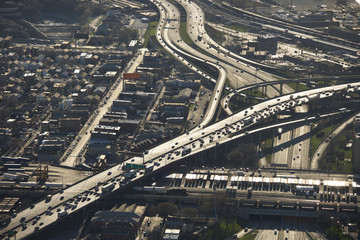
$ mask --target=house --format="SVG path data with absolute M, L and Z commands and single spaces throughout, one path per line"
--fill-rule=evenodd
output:
M 119 207 L 115 207 L 109 211 L 100 211 L 96 212 L 90 221 L 91 231 L 96 231 L 101 235 L 101 239 L 108 239 L 125 240 L 136 239 L 137 234 L 143 220 L 146 207 L 145 205 L 137 205 L 135 204 L 129 205 L 125 203 Z

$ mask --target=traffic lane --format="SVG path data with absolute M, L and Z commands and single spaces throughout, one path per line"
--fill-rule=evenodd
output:
M 345 88 L 347 88 L 347 85 L 345 84 L 341 85 L 338 85 L 330 87 L 332 88 L 326 87 L 322 88 L 321 90 L 331 89 L 335 90 L 339 90 Z M 313 91 L 315 90 L 310 90 L 308 91 L 303 92 L 300 94 L 307 94 L 315 92 Z M 259 104 L 260 105 L 266 104 L 270 102 L 272 102 L 275 100 L 269 100 L 269 101 Z M 285 95 L 284 97 L 280 97 L 280 98 L 275 101 L 281 102 L 281 100 L 282 98 L 285 99 Z M 221 122 L 221 121 L 211 126 L 212 127 L 219 125 Z M 359 85 L 360 85 L 360 83 L 356 83 L 358 84 L 352 84 L 356 86 Z M 293 95 L 297 95 L 302 96 L 297 93 Z M 113 167 L 115 168 L 119 167 L 117 166 Z M 302 102 L 301 100 L 300 98 L 300 102 Z M 103 174 L 102 172 L 100 175 Z M 317 91 L 319 91 L 318 88 Z M 328 94 L 325 95 L 328 96 Z M 231 120 L 233 118 L 232 116 Z M 304 101 L 306 102 L 305 99 Z M 237 116 L 239 115 L 234 115 Z M 224 139 L 227 140 L 229 139 Z

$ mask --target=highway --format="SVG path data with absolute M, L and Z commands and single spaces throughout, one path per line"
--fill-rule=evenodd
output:
M 315 170 L 319 169 L 319 162 L 321 158 L 323 158 L 324 155 L 329 144 L 333 138 L 334 138 L 345 129 L 348 125 L 352 123 L 354 118 L 354 115 L 352 116 L 346 120 L 330 133 L 325 138 L 319 145 L 315 151 L 315 153 L 312 158 L 311 162 L 310 169 Z M 356 115 L 359 113 L 355 114 Z M 331 135 L 331 139 L 330 137 Z
M 165 2 L 159 1 L 153 1 L 158 8 L 160 13 L 160 17 L 161 21 L 159 21 L 158 25 L 155 32 L 156 37 L 159 43 L 171 54 L 186 65 L 191 69 L 200 74 L 204 77 L 215 83 L 215 87 L 212 95 L 210 100 L 208 108 L 202 121 L 199 125 L 204 126 L 208 124 L 212 119 L 214 115 L 221 97 L 222 90 L 224 86 L 226 79 L 226 73 L 224 69 L 211 61 L 212 59 L 203 54 L 199 52 L 194 51 L 191 47 L 186 44 L 183 48 L 192 50 L 192 55 L 179 48 L 173 44 L 175 38 L 176 39 L 181 40 L 179 32 L 180 26 L 180 14 L 177 8 L 173 4 Z M 199 69 L 193 65 L 181 56 L 179 54 L 186 56 L 199 61 L 204 62 L 211 65 L 219 70 L 219 75 L 218 80 L 213 79 L 207 74 L 203 72 Z M 207 58 L 209 60 L 204 60 L 203 58 Z M 197 131 L 196 127 L 193 131 Z
M 291 34 L 297 38 L 311 39 L 320 43 L 326 45 L 354 52 L 358 52 L 359 47 L 358 43 L 351 42 L 340 38 L 328 35 L 321 31 L 314 29 L 309 28 L 286 21 L 282 21 L 263 16 L 259 14 L 235 7 L 233 7 L 226 3 L 222 3 L 221 5 L 213 5 L 225 10 L 229 10 L 236 14 L 247 18 L 254 23 L 261 24 L 261 26 L 265 25 L 270 28 L 274 30 L 278 29 L 282 32 L 286 32 L 287 34 Z
M 271 115 L 267 114 L 273 111 L 272 115 L 278 114 L 283 111 L 314 100 L 307 97 L 313 94 L 319 93 L 319 99 L 327 98 L 331 97 L 334 93 L 341 91 L 345 91 L 349 88 L 347 83 L 328 87 L 319 88 L 283 96 L 260 103 L 213 124 L 198 131 L 184 134 L 165 143 L 159 145 L 144 153 L 144 159 L 140 158 L 132 158 L 105 171 L 101 172 L 82 181 L 53 195 L 52 199 L 48 204 L 44 199 L 34 205 L 33 209 L 28 208 L 21 211 L 13 218 L 8 227 L 2 230 L 1 233 L 7 230 L 12 229 L 18 231 L 17 239 L 30 235 L 34 232 L 35 228 L 32 224 L 34 218 L 39 216 L 43 224 L 39 226 L 39 230 L 44 228 L 57 221 L 56 211 L 63 211 L 65 208 L 64 204 L 77 196 L 85 197 L 85 201 L 79 201 L 74 209 L 67 209 L 69 214 L 105 196 L 111 192 L 116 191 L 124 186 L 122 165 L 128 163 L 142 163 L 143 159 L 146 165 L 154 164 L 154 171 L 158 171 L 170 164 L 180 161 L 186 157 L 214 147 L 218 144 L 222 144 L 237 138 L 247 135 L 246 130 L 247 128 L 263 121 Z M 110 192 L 103 193 L 101 188 L 114 181 L 114 187 Z M 144 173 L 139 172 L 136 176 L 130 180 L 131 182 L 139 180 L 144 177 Z M 25 223 L 27 227 L 23 230 L 20 221 L 21 217 L 26 217 Z M 351 88 L 360 90 L 360 83 L 353 83 Z M 192 149 L 187 154 L 181 153 L 186 149 Z M 51 215 L 47 215 L 46 211 L 50 206 Z M 90 189 L 93 194 L 85 196 Z M 252 118 L 252 123 L 247 120 Z M 241 133 L 234 136 L 233 133 Z M 94 188 L 98 185 L 98 191 Z M 60 196 L 64 196 L 63 200 Z
M 113 192 L 118 190 L 126 185 L 123 174 L 122 166 L 127 163 L 144 163 L 150 165 L 154 164 L 154 171 L 159 171 L 171 164 L 182 160 L 188 156 L 204 151 L 248 134 L 246 130 L 272 116 L 314 100 L 307 97 L 320 92 L 319 99 L 331 97 L 335 92 L 348 90 L 348 84 L 343 84 L 295 93 L 268 100 L 243 110 L 209 126 L 205 126 L 210 121 L 212 113 L 194 130 L 173 139 L 144 152 L 144 158 L 132 158 L 105 171 L 99 173 L 73 185 L 53 195 L 49 202 L 42 200 L 36 203 L 33 207 L 22 210 L 13 218 L 8 227 L 0 231 L 3 233 L 11 228 L 18 232 L 17 239 L 21 239 L 49 226 L 58 220 L 58 211 L 62 212 L 66 209 L 68 215 L 99 199 L 104 197 Z M 65 159 L 63 164 L 67 166 L 73 166 L 78 155 L 86 144 L 90 136 L 87 132 L 94 128 L 122 90 L 122 85 L 119 79 L 109 94 L 107 102 L 103 101 L 99 108 L 89 120 L 91 124 L 86 124 L 79 134 L 77 143 Z M 158 40 L 167 51 L 172 52 L 178 58 L 182 59 L 178 53 L 204 61 L 208 61 L 196 56 L 192 56 L 180 49 L 172 43 L 168 34 L 169 30 L 169 22 L 164 26 L 160 20 L 156 34 Z M 209 105 L 214 113 L 218 103 L 226 74 L 221 72 L 223 68 L 215 63 L 210 62 L 220 70 L 218 84 L 215 89 Z M 155 2 L 160 12 L 160 19 L 167 20 L 169 16 L 165 18 L 165 14 L 173 11 L 168 8 L 164 8 L 159 2 Z M 142 179 L 146 173 L 140 171 L 129 181 L 133 182 Z M 102 187 L 106 186 L 113 183 L 113 189 L 103 192 Z M 197 68 L 183 60 L 190 67 L 199 73 Z M 130 66 L 128 72 L 134 71 L 136 64 Z M 360 87 L 360 83 L 352 83 L 356 90 Z M 137 56 L 136 63 L 145 50 L 141 50 L 141 54 Z M 33 224 L 34 218 L 41 218 Z M 237 60 L 226 57 L 232 62 Z M 259 70 L 252 69 L 255 74 Z M 202 73 L 205 77 L 209 78 L 206 74 Z

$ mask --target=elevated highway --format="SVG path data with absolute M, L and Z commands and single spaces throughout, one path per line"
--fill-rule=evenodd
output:
M 278 98 L 268 100 L 241 111 L 223 120 L 206 127 L 199 126 L 199 130 L 182 135 L 167 142 L 159 145 L 145 152 L 143 158 L 134 158 L 126 160 L 124 163 L 116 165 L 105 171 L 99 173 L 73 185 L 53 195 L 49 203 L 44 199 L 34 204 L 33 208 L 27 208 L 17 213 L 6 228 L 1 230 L 1 234 L 11 229 L 17 231 L 17 238 L 20 239 L 31 235 L 54 224 L 63 219 L 63 217 L 58 217 L 57 211 L 62 212 L 66 210 L 66 215 L 70 215 L 102 198 L 107 197 L 108 195 L 121 189 L 127 185 L 140 180 L 150 175 L 142 171 L 136 172 L 134 177 L 125 179 L 126 174 L 122 168 L 125 163 L 132 163 L 154 165 L 153 172 L 158 172 L 172 164 L 178 163 L 187 157 L 249 134 L 246 129 L 253 127 L 267 119 L 270 116 L 275 115 L 299 105 L 305 104 L 314 100 L 308 97 L 313 94 L 319 94 L 319 99 L 329 98 L 335 94 L 352 89 L 356 91 L 360 91 L 360 83 L 352 83 L 351 86 L 344 84 L 305 91 L 282 96 Z M 35 226 L 31 223 L 36 218 L 41 218 L 37 221 L 43 222 L 41 226 Z M 113 184 L 113 188 L 107 191 L 104 187 L 110 184 Z M 76 206 L 69 207 L 70 202 L 77 202 Z M 51 216 L 48 212 L 52 212 Z
M 17 231 L 17 240 L 28 237 L 55 224 L 70 215 L 91 204 L 100 199 L 108 197 L 109 195 L 122 189 L 126 186 L 142 179 L 154 173 L 161 171 L 171 165 L 178 163 L 189 156 L 193 155 L 249 134 L 248 129 L 253 128 L 270 117 L 315 100 L 308 97 L 310 95 L 319 94 L 319 99 L 328 98 L 342 91 L 347 91 L 350 87 L 356 91 L 360 91 L 360 83 L 354 83 L 349 86 L 346 84 L 337 85 L 295 93 L 268 100 L 243 110 L 209 126 L 205 126 L 205 123 L 199 125 L 196 129 L 157 146 L 145 152 L 142 158 L 131 158 L 104 171 L 90 177 L 52 195 L 51 200 L 44 199 L 34 204 L 32 207 L 24 209 L 17 213 L 6 228 L 1 230 L 1 233 L 5 233 L 8 229 Z M 162 46 L 172 53 L 177 57 L 181 59 L 179 53 L 184 54 L 188 54 L 171 43 L 168 34 L 169 28 L 163 29 L 164 25 L 159 22 L 156 34 L 157 38 L 161 43 L 165 42 Z M 128 163 L 131 164 L 138 164 L 153 165 L 153 171 L 146 173 L 143 171 L 133 171 L 133 178 L 127 177 L 130 173 L 123 170 L 123 166 Z M 161 14 L 161 19 L 165 20 L 165 12 L 169 13 L 172 10 L 164 8 L 160 3 L 156 2 Z M 221 88 L 220 83 L 211 101 L 218 102 L 220 98 Z M 191 57 L 197 57 L 199 61 L 208 61 L 196 56 L 188 56 Z M 199 72 L 197 68 L 188 63 L 190 67 Z M 220 71 L 223 68 L 212 62 Z M 224 75 L 220 75 L 221 81 L 223 81 Z M 43 223 L 32 225 L 34 219 L 36 223 Z M 204 72 L 204 77 L 208 77 Z M 213 105 L 215 110 L 217 105 Z

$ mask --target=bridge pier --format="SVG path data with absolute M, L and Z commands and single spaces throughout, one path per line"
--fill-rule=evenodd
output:
M 281 83 L 280 86 L 280 96 L 284 95 L 283 94 L 283 83 Z

